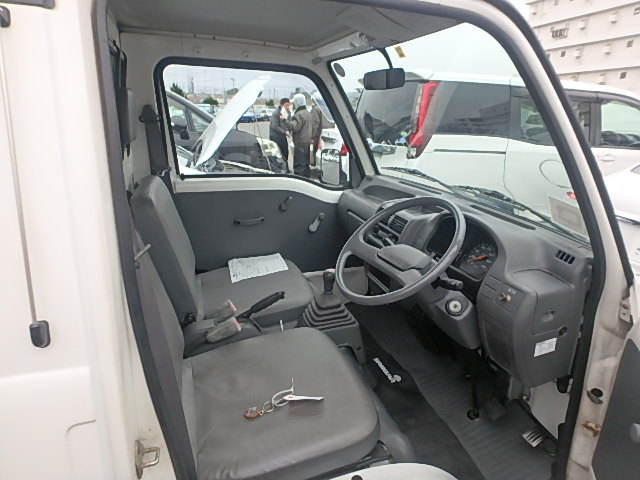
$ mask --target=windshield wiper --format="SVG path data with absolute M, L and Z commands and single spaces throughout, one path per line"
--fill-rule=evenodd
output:
M 541 213 L 525 204 L 514 199 L 496 190 L 487 188 L 467 185 L 457 185 L 449 187 L 457 191 L 462 190 L 480 194 L 490 198 L 498 200 L 514 208 L 512 209 L 529 212 L 546 223 L 576 238 L 576 233 L 552 220 L 551 218 Z
M 454 192 L 456 191 L 456 187 L 454 187 L 440 180 L 417 169 L 404 167 L 390 166 L 388 167 L 381 167 L 382 169 L 396 171 L 416 176 L 431 181 L 447 188 L 449 191 Z

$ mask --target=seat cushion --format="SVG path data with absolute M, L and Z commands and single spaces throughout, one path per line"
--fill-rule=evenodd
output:
M 195 392 L 193 424 L 195 428 L 196 459 L 199 479 L 299 479 L 312 477 L 356 462 L 372 450 L 377 441 L 379 430 L 377 414 L 366 387 L 329 338 L 322 332 L 307 327 L 262 336 L 227 345 L 185 361 L 190 363 Z M 322 402 L 293 402 L 268 414 L 249 420 L 243 417 L 244 408 L 260 406 L 277 392 L 289 388 L 293 377 L 296 395 L 325 396 Z
M 231 299 L 241 313 L 260 300 L 279 291 L 285 291 L 285 298 L 253 316 L 260 325 L 266 326 L 276 324 L 281 320 L 285 322 L 298 319 L 313 298 L 312 288 L 300 270 L 293 262 L 286 260 L 287 270 L 231 283 L 230 275 L 228 267 L 221 268 L 198 275 L 196 281 L 199 287 L 202 306 L 199 310 L 204 312 L 205 318 L 226 299 Z

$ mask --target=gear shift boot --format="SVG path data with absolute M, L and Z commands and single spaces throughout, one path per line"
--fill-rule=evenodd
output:
M 365 359 L 359 324 L 343 303 L 341 295 L 334 293 L 335 275 L 335 270 L 324 270 L 323 275 L 323 291 L 317 293 L 303 314 L 302 321 L 303 325 L 321 330 L 330 336 L 336 344 L 349 346 L 353 351 L 359 362 L 364 363 Z

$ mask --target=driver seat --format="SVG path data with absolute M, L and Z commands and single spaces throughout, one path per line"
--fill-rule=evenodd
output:
M 141 180 L 131 198 L 131 207 L 136 227 L 145 243 L 151 245 L 150 253 L 180 321 L 195 314 L 195 320 L 210 318 L 219 305 L 227 299 L 231 299 L 240 312 L 245 311 L 260 300 L 279 291 L 285 291 L 285 298 L 253 315 L 253 319 L 264 327 L 277 324 L 281 319 L 284 323 L 297 321 L 313 298 L 312 288 L 300 270 L 293 262 L 286 260 L 287 270 L 231 283 L 229 269 L 224 267 L 196 275 L 195 255 L 188 236 L 170 193 L 162 180 L 156 176 L 147 176 Z
M 270 479 L 291 480 L 314 477 L 355 465 L 374 449 L 378 441 L 380 425 L 374 404 L 366 386 L 326 334 L 311 328 L 298 328 L 256 337 L 223 346 L 191 358 L 183 359 L 184 339 L 169 298 L 149 256 L 141 255 L 136 273 L 144 311 L 143 326 L 149 338 L 151 359 L 156 367 L 160 394 L 177 399 L 163 415 L 172 419 L 178 430 L 188 434 L 193 460 L 190 467 L 200 480 L 227 479 Z M 245 419 L 243 410 L 252 406 L 260 406 L 277 392 L 290 387 L 292 376 L 295 383 L 295 394 L 325 397 L 321 402 L 293 402 L 255 419 Z M 142 243 L 137 239 L 136 251 L 142 251 Z

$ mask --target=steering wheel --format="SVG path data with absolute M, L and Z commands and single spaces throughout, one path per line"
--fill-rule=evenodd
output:
M 372 306 L 393 303 L 412 296 L 438 279 L 450 265 L 459 253 L 465 237 L 466 227 L 465 218 L 457 205 L 443 198 L 425 196 L 399 201 L 389 206 L 374 215 L 361 225 L 346 242 L 338 258 L 336 269 L 336 283 L 346 298 L 358 304 Z M 366 239 L 380 221 L 399 211 L 420 206 L 439 206 L 451 214 L 455 223 L 455 231 L 451 243 L 438 262 L 422 251 L 409 245 L 399 244 L 378 248 L 367 243 Z M 356 293 L 349 289 L 344 280 L 344 271 L 347 260 L 352 255 L 360 258 L 367 264 L 374 267 L 400 283 L 401 287 L 397 290 L 380 295 L 368 296 Z

